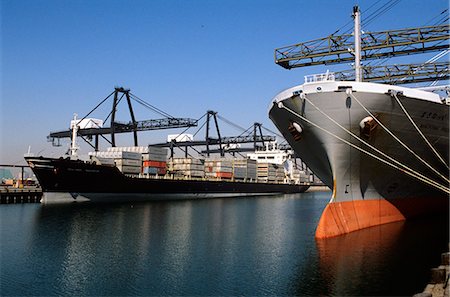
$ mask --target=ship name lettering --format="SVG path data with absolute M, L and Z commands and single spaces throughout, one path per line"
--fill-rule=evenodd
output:
M 421 118 L 432 119 L 441 120 L 439 121 L 444 121 L 447 117 L 447 115 L 445 114 L 439 114 L 431 112 L 423 112 L 421 116 Z

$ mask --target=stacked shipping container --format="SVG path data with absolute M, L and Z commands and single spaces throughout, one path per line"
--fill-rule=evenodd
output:
M 117 166 L 120 171 L 128 175 L 136 175 L 143 174 L 148 176 L 165 175 L 168 173 L 175 177 L 194 178 L 220 179 L 252 182 L 275 183 L 284 183 L 286 180 L 286 174 L 283 166 L 265 162 L 259 162 L 253 159 L 244 159 L 209 158 L 205 160 L 194 158 L 179 158 L 167 159 L 168 149 L 159 147 L 147 146 L 139 147 L 114 147 L 102 152 L 95 152 L 89 153 L 93 161 L 104 165 Z M 304 172 L 297 169 L 293 169 L 288 179 L 292 179 L 294 183 L 303 182 L 308 182 L 307 177 Z
M 276 179 L 276 165 L 271 163 L 258 163 L 257 166 L 257 178 L 258 182 L 267 182 L 274 183 Z
M 275 180 L 276 183 L 282 183 L 285 181 L 286 175 L 285 177 L 285 172 L 284 167 L 279 165 L 275 165 L 276 169 Z
M 165 175 L 167 171 L 167 159 L 168 149 L 166 148 L 155 147 L 149 146 L 147 154 L 143 155 L 143 173 L 150 175 Z
M 233 175 L 235 180 L 244 181 L 256 181 L 257 179 L 257 164 L 256 160 L 248 159 L 233 159 L 232 164 L 233 162 Z
M 189 178 L 193 177 L 196 178 L 202 178 L 205 176 L 204 167 L 204 160 L 200 159 L 192 158 L 171 158 L 168 163 L 168 167 L 169 173 L 175 176 L 179 176 Z
M 103 164 L 111 164 L 111 159 L 113 160 L 115 165 L 119 170 L 125 174 L 132 175 L 139 175 L 141 171 L 142 154 L 137 152 L 121 151 L 104 151 L 100 152 L 92 152 L 88 154 L 95 157 Z M 108 162 L 106 159 L 110 159 Z
M 293 172 L 292 176 L 294 180 L 299 182 L 301 183 L 305 183 L 309 182 L 309 176 L 305 171 L 297 169 L 294 169 Z
M 217 159 L 206 159 L 205 162 L 205 176 L 209 178 L 230 179 L 234 178 L 233 177 L 233 172 L 232 161 L 227 159 L 221 158 Z

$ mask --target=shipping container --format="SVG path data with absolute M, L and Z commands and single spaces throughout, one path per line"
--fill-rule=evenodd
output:
M 168 149 L 166 148 L 154 146 L 148 146 L 148 148 L 147 153 L 152 154 L 161 155 L 165 155 L 166 157 L 168 153 Z
M 233 178 L 233 173 L 231 172 L 208 172 L 210 173 L 205 173 L 205 176 L 208 177 L 220 178 L 229 179 Z
M 166 168 L 156 167 L 143 167 L 143 174 L 158 175 L 165 175 L 166 173 Z
M 143 166 L 146 167 L 153 167 L 166 168 L 167 164 L 167 162 L 159 161 L 147 160 L 149 161 L 143 161 Z
M 193 177 L 199 177 L 203 178 L 205 175 L 204 171 L 202 170 L 178 170 L 174 171 L 171 171 L 170 173 L 176 176 Z
M 122 152 L 122 151 L 139 153 L 143 154 L 148 153 L 148 147 L 146 146 L 134 146 L 130 147 L 111 147 L 107 148 L 107 151 L 110 152 Z
M 142 153 L 123 151 L 114 152 L 112 151 L 100 151 L 98 152 L 90 152 L 89 155 L 103 158 L 120 159 L 126 159 L 141 160 L 142 158 Z
M 153 161 L 166 162 L 167 160 L 167 154 L 166 154 L 149 153 L 144 155 L 143 156 L 143 160 L 149 160 Z
M 171 158 L 170 160 L 169 158 L 169 163 L 174 164 L 193 164 L 202 165 L 204 164 L 204 160 L 203 159 L 191 158 Z
M 228 172 L 232 173 L 233 171 L 232 167 L 214 166 L 206 166 L 205 164 L 205 172 Z
M 117 166 L 118 169 L 125 174 L 139 174 L 141 171 L 141 167 L 132 166 L 120 165 L 122 166 Z
M 168 170 L 199 170 L 204 171 L 204 167 L 203 165 L 195 164 L 169 164 L 168 168 L 170 169 Z
M 91 161 L 95 162 L 96 164 L 103 165 L 115 166 L 115 164 L 114 159 L 110 158 L 105 158 L 93 156 L 91 156 Z
M 141 167 L 142 162 L 140 161 L 142 160 L 126 159 L 115 159 L 114 161 L 117 167 L 118 166 L 124 165 L 127 166 L 134 166 Z

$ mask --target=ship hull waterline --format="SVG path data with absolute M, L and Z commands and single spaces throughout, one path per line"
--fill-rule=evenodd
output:
M 367 83 L 343 82 L 332 81 L 301 85 L 287 90 L 279 94 L 273 101 L 269 111 L 269 116 L 294 150 L 317 176 L 334 191 L 329 203 L 323 212 L 316 231 L 316 238 L 324 238 L 336 236 L 369 227 L 403 220 L 413 217 L 449 211 L 449 198 L 448 194 L 431 186 L 384 163 L 369 154 L 382 157 L 376 150 L 369 148 L 350 133 L 358 136 L 374 147 L 417 172 L 440 182 L 448 187 L 448 183 L 416 159 L 398 143 L 380 125 L 375 125 L 368 135 L 362 135 L 361 121 L 369 116 L 367 109 L 388 129 L 409 147 L 413 147 L 415 151 L 443 176 L 448 176 L 448 170 L 430 150 L 409 121 L 393 97 L 387 93 L 389 89 L 396 89 L 406 94 L 399 99 L 417 125 L 448 164 L 448 129 L 449 107 L 441 102 L 433 102 L 419 98 L 429 96 L 424 92 L 400 87 Z M 352 89 L 351 93 L 347 92 L 348 87 Z M 294 130 L 293 123 L 299 127 Z
M 78 201 L 103 202 L 132 201 L 171 200 L 219 198 L 302 193 L 308 189 L 309 185 L 278 184 L 228 181 L 212 181 L 197 179 L 183 179 L 145 178 L 131 177 L 123 174 L 114 166 L 98 165 L 87 162 L 77 161 L 61 158 L 57 159 L 39 157 L 41 158 L 25 158 L 38 179 L 44 193 L 42 201 L 46 203 L 55 202 L 71 202 Z

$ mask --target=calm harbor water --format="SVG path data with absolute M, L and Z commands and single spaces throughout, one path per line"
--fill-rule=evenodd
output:
M 0 246 L 1 254 L 1 295 L 128 296 L 173 295 L 410 295 L 422 291 L 429 279 L 429 269 L 439 265 L 441 253 L 447 250 L 449 239 L 448 218 L 437 217 L 390 224 L 360 231 L 336 238 L 318 241 L 314 239 L 315 228 L 321 213 L 330 197 L 331 192 L 315 192 L 303 194 L 270 197 L 111 204 L 76 203 L 63 205 L 24 204 L 0 206 L 1 230 Z

